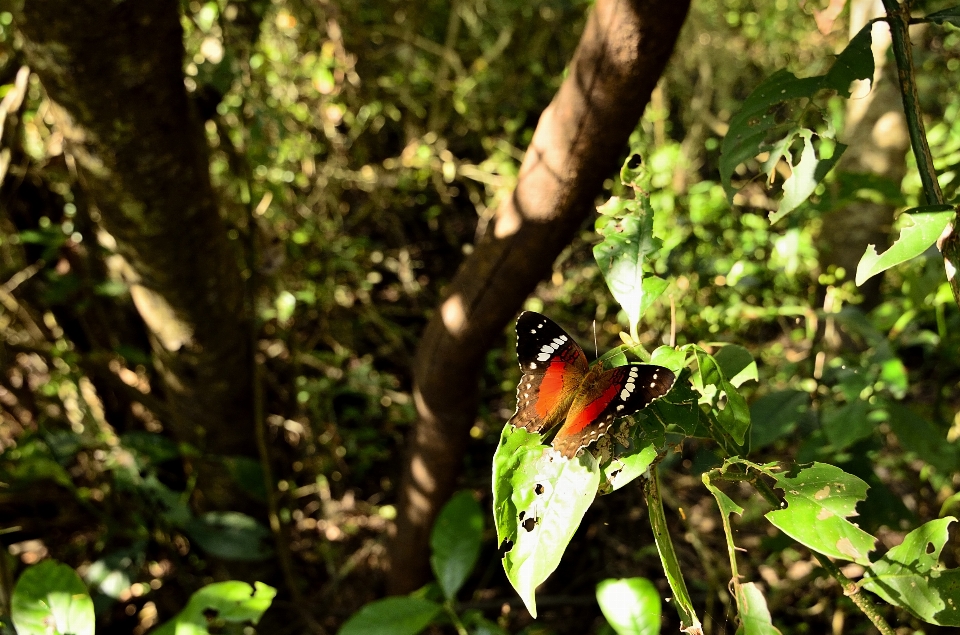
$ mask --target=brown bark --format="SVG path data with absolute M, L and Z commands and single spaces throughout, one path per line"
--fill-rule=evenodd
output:
M 446 292 L 446 297 L 425 330 L 414 365 L 414 395 L 419 417 L 410 435 L 401 483 L 396 533 L 390 547 L 391 572 L 388 581 L 389 592 L 399 594 L 413 590 L 429 579 L 428 550 L 429 533 L 439 509 L 454 489 L 477 406 L 477 376 L 487 349 L 519 310 L 524 299 L 550 271 L 553 262 L 592 211 L 604 179 L 611 176 L 669 58 L 688 9 L 687 0 L 599 0 L 591 14 L 563 84 L 541 118 L 524 159 L 515 191 L 498 209 L 493 227 L 463 264 Z
M 65 151 L 101 220 L 130 266 L 124 269 L 136 305 L 150 331 L 155 362 L 163 382 L 171 417 L 164 422 L 179 441 L 189 442 L 212 454 L 255 454 L 250 413 L 251 358 L 248 319 L 244 312 L 244 289 L 236 249 L 229 243 L 209 175 L 207 147 L 202 125 L 190 105 L 182 71 L 184 53 L 178 3 L 174 0 L 117 3 L 94 0 L 30 0 L 14 15 L 28 63 L 57 107 L 54 111 L 59 131 L 64 135 Z M 226 483 L 202 469 L 198 485 L 219 508 L 230 503 Z

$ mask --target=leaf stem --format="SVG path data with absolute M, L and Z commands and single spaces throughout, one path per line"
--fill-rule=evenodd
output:
M 674 603 L 681 621 L 681 631 L 688 633 L 702 633 L 701 623 L 694 610 L 671 539 L 664 512 L 657 468 L 653 466 L 651 470 L 650 478 L 645 481 L 644 492 L 656 545 L 664 570 L 668 582 L 674 595 Z

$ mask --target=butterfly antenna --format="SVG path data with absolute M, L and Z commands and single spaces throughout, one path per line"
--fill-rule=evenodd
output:
M 593 330 L 595 346 L 595 358 L 599 357 L 597 338 L 596 321 L 596 319 L 594 319 L 593 324 Z
M 675 300 L 672 294 L 670 296 L 671 318 L 670 345 L 671 349 L 676 346 L 676 309 Z

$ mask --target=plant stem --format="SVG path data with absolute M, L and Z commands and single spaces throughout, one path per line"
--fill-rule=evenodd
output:
M 908 31 L 909 17 L 909 10 L 906 4 L 901 4 L 896 0 L 882 0 L 887 14 L 887 21 L 891 31 L 892 47 L 897 67 L 899 84 L 912 147 L 916 160 L 926 202 L 931 205 L 943 203 L 943 196 L 937 178 L 923 123 L 914 73 L 911 44 Z
M 883 0 L 891 35 L 893 52 L 897 66 L 900 89 L 912 147 L 923 187 L 926 204 L 944 204 L 943 195 L 938 182 L 921 115 L 912 59 L 912 52 L 908 29 L 910 20 L 908 4 L 900 4 L 897 0 Z M 956 230 L 960 223 L 960 210 L 957 216 L 937 243 L 943 256 L 947 278 L 954 296 L 955 303 L 960 307 L 960 278 L 957 274 L 960 269 L 960 233 Z
M 672 543 L 663 508 L 658 472 L 655 466 L 651 468 L 651 477 L 645 482 L 644 493 L 655 541 L 668 582 L 674 595 L 674 603 L 681 621 L 681 631 L 693 634 L 702 633 L 701 623 L 696 614 L 682 575 L 679 563 Z

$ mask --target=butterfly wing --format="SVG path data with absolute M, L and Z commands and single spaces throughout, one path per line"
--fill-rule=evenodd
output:
M 517 409 L 510 422 L 531 432 L 542 432 L 563 421 L 588 369 L 588 362 L 582 349 L 560 326 L 541 314 L 527 311 L 521 314 L 517 321 L 517 355 L 523 373 L 517 391 Z
M 588 378 L 572 402 L 563 425 L 554 439 L 552 447 L 568 458 L 574 458 L 580 449 L 585 448 L 609 430 L 615 419 L 635 413 L 666 394 L 674 386 L 675 374 L 668 369 L 660 366 L 641 364 L 632 364 L 601 371 L 595 380 Z

